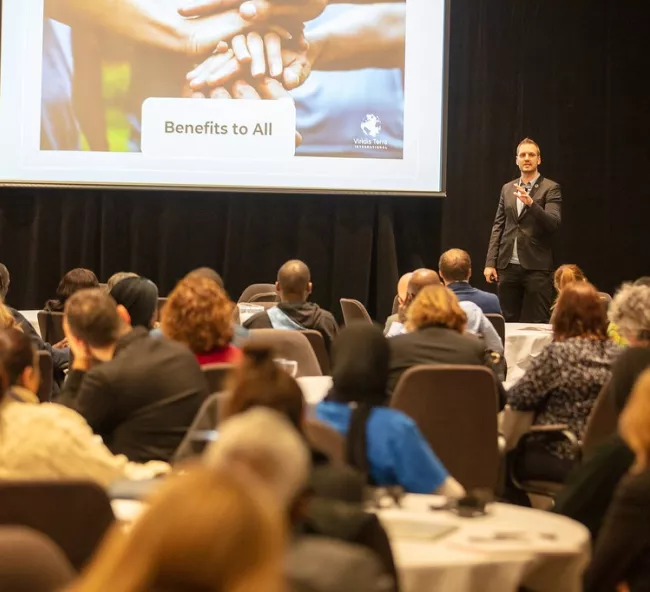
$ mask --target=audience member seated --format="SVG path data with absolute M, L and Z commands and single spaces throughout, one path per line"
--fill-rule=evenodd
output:
M 15 319 L 8 308 L 0 300 L 0 329 L 8 329 L 17 328 L 22 331 Z
M 80 290 L 99 287 L 99 283 L 95 274 L 90 270 L 83 268 L 75 268 L 66 273 L 60 281 L 56 291 L 56 297 L 47 301 L 44 305 L 43 310 L 51 312 L 63 312 L 67 300 L 75 293 Z
M 439 274 L 446 286 L 453 291 L 460 303 L 471 302 L 477 305 L 484 314 L 502 314 L 500 304 L 497 295 L 472 287 L 469 282 L 472 274 L 472 265 L 470 256 L 465 250 L 454 248 L 443 253 L 439 260 Z
M 405 304 L 409 282 L 414 272 L 408 272 L 400 277 L 397 286 L 397 296 L 399 308 L 397 312 L 388 316 L 384 329 L 384 334 L 387 334 L 393 322 L 399 321 L 399 313 L 401 309 Z
M 439 276 L 434 270 L 424 268 L 420 268 L 413 272 L 407 286 L 406 296 L 398 314 L 398 318 L 393 322 L 385 333 L 387 337 L 391 337 L 402 334 L 406 332 L 405 325 L 408 310 L 415 298 L 423 288 L 432 285 L 440 285 L 441 283 Z
M 620 418 L 619 430 L 623 438 L 634 454 L 634 461 L 629 474 L 620 482 L 604 521 L 593 555 L 591 563 L 585 572 L 584 583 L 584 592 L 607 592 L 619 590 L 628 590 L 632 592 L 650 590 L 650 539 L 648 535 L 650 517 L 650 371 L 645 371 L 640 377 Z
M 194 356 L 184 345 L 169 340 L 151 338 L 144 327 L 131 328 L 127 322 L 128 312 L 101 289 L 92 289 L 76 293 L 67 301 L 64 319 L 64 330 L 74 356 L 74 362 L 58 401 L 79 412 L 113 452 L 125 454 L 130 460 L 141 462 L 152 460 L 169 461 L 180 443 L 207 394 L 207 383 Z
M 650 285 L 636 284 L 624 284 L 615 295 L 609 307 L 608 314 L 610 321 L 610 326 L 615 325 L 618 333 L 629 347 L 623 349 L 612 366 L 612 376 L 607 388 L 607 396 L 613 403 L 618 412 L 622 410 L 636 380 L 642 371 L 650 366 Z
M 316 303 L 307 302 L 312 290 L 312 285 L 309 268 L 304 262 L 297 260 L 290 260 L 281 267 L 278 273 L 276 288 L 279 294 L 280 302 L 274 307 L 254 315 L 244 323 L 244 327 L 251 329 L 273 328 L 277 329 L 300 330 L 311 329 L 319 331 L 323 336 L 328 352 L 332 342 L 338 331 L 338 325 L 331 313 L 320 308 Z
M 195 355 L 201 365 L 216 363 L 237 363 L 241 358 L 241 351 L 230 343 L 233 336 L 233 316 L 234 304 L 214 280 L 196 275 L 189 275 L 180 281 L 169 295 L 162 312 L 161 320 L 163 335 L 186 345 Z
M 158 287 L 148 279 L 137 276 L 135 277 L 126 277 L 117 282 L 110 291 L 110 295 L 115 301 L 119 305 L 123 306 L 129 317 L 127 321 L 132 327 L 143 327 L 149 331 L 152 329 L 156 320 L 158 303 Z
M 610 367 L 620 349 L 607 338 L 607 325 L 605 312 L 595 288 L 587 282 L 574 282 L 565 287 L 560 294 L 553 318 L 553 342 L 544 348 L 538 357 L 534 357 L 526 373 L 508 392 L 508 402 L 511 408 L 517 411 L 531 411 L 535 412 L 534 425 L 564 424 L 581 441 L 590 414 L 597 396 L 610 375 Z M 520 478 L 564 482 L 574 463 L 571 446 L 567 439 L 540 435 L 529 439 L 530 443 L 523 455 L 523 462 L 517 469 Z
M 119 525 L 115 525 L 102 544 L 97 554 L 70 592 L 144 592 L 154 591 L 285 592 L 286 588 L 283 567 L 286 539 L 286 528 L 281 514 L 264 489 L 250 472 L 218 471 L 197 467 L 185 474 L 172 479 L 152 498 L 150 507 L 136 522 L 128 533 Z
M 464 493 L 462 486 L 450 476 L 425 439 L 412 419 L 400 411 L 386 407 L 389 358 L 389 346 L 379 327 L 358 322 L 345 328 L 333 343 L 333 387 L 326 399 L 317 406 L 316 418 L 329 424 L 347 438 L 347 462 L 363 473 L 371 485 L 384 487 L 401 486 L 406 492 L 426 494 L 435 493 L 450 496 L 461 497 Z
M 48 351 L 52 357 L 53 365 L 53 394 L 58 394 L 59 390 L 59 383 L 62 383 L 65 377 L 64 372 L 68 368 L 70 356 L 69 348 L 63 346 L 63 344 L 52 345 L 44 342 L 39 334 L 27 319 L 17 310 L 5 304 L 7 310 L 1 305 L 6 302 L 6 298 L 10 284 L 10 275 L 8 269 L 4 265 L 0 263 L 0 328 L 8 328 L 13 325 L 6 315 L 6 311 L 9 312 L 18 326 L 30 339 L 35 348 L 39 351 Z
M 586 276 L 582 270 L 575 264 L 563 264 L 556 269 L 553 280 L 555 290 L 559 295 L 565 287 L 574 282 L 586 282 L 587 280 Z
M 279 507 L 288 512 L 306 485 L 311 467 L 310 455 L 304 440 L 286 415 L 268 408 L 257 407 L 230 417 L 220 425 L 218 439 L 208 447 L 203 456 L 203 463 L 215 469 L 243 467 L 252 472 L 260 479 Z
M 406 328 L 409 332 L 392 338 L 389 343 L 391 352 L 389 370 L 388 391 L 392 395 L 402 374 L 414 366 L 426 364 L 454 364 L 483 365 L 493 370 L 493 363 L 482 341 L 474 336 L 464 334 L 467 320 L 466 314 L 460 307 L 456 297 L 449 289 L 439 285 L 431 285 L 421 290 L 407 311 Z M 505 393 L 499 380 L 497 381 L 499 392 L 499 409 L 503 408 L 505 401 Z
M 134 278 L 141 277 L 137 273 L 131 272 L 117 272 L 110 277 L 107 281 L 106 288 L 109 294 L 116 284 L 124 279 L 130 278 Z
M 122 455 L 114 456 L 94 434 L 82 417 L 72 410 L 57 404 L 33 404 L 39 383 L 38 369 L 35 352 L 28 337 L 16 329 L 0 331 L 0 479 L 88 479 L 107 487 L 113 481 L 131 478 L 149 478 L 169 470 L 168 464 L 157 462 L 139 465 L 130 462 Z

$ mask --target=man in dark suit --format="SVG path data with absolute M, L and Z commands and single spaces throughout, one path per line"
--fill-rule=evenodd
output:
M 439 261 L 439 273 L 447 287 L 454 292 L 459 302 L 473 302 L 486 314 L 502 314 L 498 297 L 494 294 L 480 290 L 471 286 L 469 282 L 472 272 L 471 259 L 468 253 L 461 249 L 451 249 L 442 254 Z
M 61 395 L 56 402 L 74 409 L 84 417 L 95 433 L 101 436 L 109 449 L 115 454 L 123 454 L 132 461 L 143 462 L 154 460 L 170 461 L 208 393 L 207 383 L 195 357 L 185 345 L 165 339 L 152 338 L 145 327 L 132 328 L 126 321 L 128 313 L 100 288 L 78 291 L 65 303 L 64 330 L 74 356 L 74 360 Z
M 542 176 L 538 170 L 541 160 L 539 145 L 527 138 L 518 145 L 516 161 L 522 176 L 503 185 L 491 233 L 484 272 L 487 282 L 498 282 L 498 294 L 505 319 L 509 322 L 547 323 L 550 317 L 550 308 L 553 296 L 552 271 L 554 267 L 551 240 L 561 223 L 561 190 L 557 183 Z

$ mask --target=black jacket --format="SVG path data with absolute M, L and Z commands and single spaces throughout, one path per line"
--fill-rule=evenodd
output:
M 114 454 L 123 454 L 136 463 L 154 460 L 170 461 L 208 393 L 207 383 L 195 357 L 184 345 L 165 339 L 156 339 L 149 336 L 146 328 L 138 327 L 118 341 L 113 360 L 98 365 L 87 372 L 72 370 L 57 401 L 79 412 Z
M 331 344 L 338 332 L 338 325 L 335 319 L 331 313 L 321 308 L 316 303 L 306 302 L 296 303 L 280 302 L 276 306 L 292 320 L 305 329 L 309 329 L 316 330 L 321 333 L 324 339 L 327 350 L 330 351 Z M 264 329 L 273 328 L 272 324 L 266 312 L 260 312 L 248 319 L 243 326 L 247 329 Z
M 517 250 L 520 263 L 524 269 L 549 271 L 554 269 L 551 238 L 561 223 L 561 206 L 562 198 L 559 184 L 540 175 L 530 193 L 533 203 L 530 207 L 525 206 L 519 216 L 517 205 L 518 198 L 514 195 L 519 178 L 504 185 L 501 191 L 499 202 L 490 237 L 485 267 L 506 268 L 512 257 L 515 240 L 517 238 Z
M 423 327 L 416 331 L 393 337 L 389 339 L 391 353 L 389 370 L 388 391 L 391 396 L 403 373 L 413 366 L 429 364 L 452 364 L 483 365 L 495 370 L 490 363 L 482 340 L 474 336 L 461 334 L 454 330 L 437 326 Z M 499 405 L 502 409 L 505 404 L 505 394 L 501 382 L 497 379 L 499 391 Z

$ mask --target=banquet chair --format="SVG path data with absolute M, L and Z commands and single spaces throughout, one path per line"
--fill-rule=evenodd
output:
M 53 345 L 63 340 L 65 336 L 63 329 L 63 312 L 53 312 L 41 310 L 37 312 L 37 317 L 42 340 Z
M 73 581 L 76 575 L 74 570 L 59 547 L 48 537 L 32 529 L 19 526 L 2 526 L 0 530 L 0 590 L 10 592 L 52 592 L 63 589 Z
M 40 378 L 39 388 L 37 394 L 40 402 L 50 402 L 52 397 L 53 381 L 53 362 L 51 354 L 47 351 L 37 351 L 38 359 L 38 363 Z
M 250 339 L 249 343 L 256 343 L 271 347 L 274 351 L 274 356 L 296 361 L 298 366 L 296 377 L 307 376 L 323 376 L 317 358 L 309 341 L 301 331 L 297 331 L 278 329 L 255 329 L 250 331 Z
M 172 460 L 172 464 L 176 464 L 195 457 L 201 452 L 197 446 L 198 439 L 196 434 L 217 429 L 219 424 L 223 417 L 224 411 L 224 403 L 229 395 L 227 392 L 216 392 L 207 397 L 201 406 L 181 443 L 175 453 Z
M 595 402 L 587 422 L 583 439 L 581 445 L 581 453 L 583 458 L 587 458 L 603 443 L 613 434 L 617 431 L 618 417 L 618 413 L 611 397 L 607 396 L 606 392 L 609 380 L 602 388 Z
M 257 284 L 253 284 L 244 289 L 238 300 L 239 304 L 240 303 L 277 302 L 278 298 L 275 284 L 265 283 L 259 283 Z
M 372 324 L 372 320 L 364 305 L 357 300 L 344 298 L 340 298 L 340 303 L 343 315 L 345 326 L 356 321 L 363 321 Z
M 608 304 L 612 301 L 612 296 L 609 294 L 605 292 L 598 292 L 598 297 L 599 295 L 600 300 Z
M 344 437 L 333 428 L 326 424 L 313 419 L 309 419 L 304 422 L 303 428 L 306 437 L 311 446 L 329 458 L 330 464 L 338 466 L 345 465 L 345 453 L 346 441 Z
M 80 570 L 90 558 L 114 519 L 109 499 L 104 489 L 95 482 L 71 481 L 8 481 L 0 482 L 0 525 L 18 525 L 31 528 L 46 535 L 59 546 L 75 569 Z
M 229 373 L 235 368 L 234 364 L 228 363 L 212 363 L 201 366 L 201 369 L 207 381 L 210 393 L 215 393 L 224 390 L 224 385 Z
M 487 313 L 485 316 L 490 320 L 501 340 L 504 346 L 506 342 L 506 332 L 505 321 L 504 317 L 500 314 L 491 313 Z
M 309 341 L 314 351 L 323 375 L 326 376 L 330 375 L 331 371 L 330 357 L 325 344 L 324 338 L 320 332 L 312 329 L 310 329 L 301 331 Z
M 451 475 L 461 483 L 468 492 L 477 488 L 486 488 L 494 492 L 498 488 L 500 457 L 497 426 L 498 390 L 494 373 L 482 366 L 456 365 L 419 365 L 411 368 L 402 375 L 392 397 L 391 406 L 405 413 L 414 419 L 420 430 Z

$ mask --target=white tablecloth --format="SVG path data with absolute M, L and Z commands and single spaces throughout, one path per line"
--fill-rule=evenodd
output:
M 490 504 L 487 516 L 476 518 L 461 518 L 447 511 L 429 511 L 429 505 L 441 505 L 445 499 L 435 496 L 422 496 L 410 495 L 405 498 L 402 509 L 380 510 L 379 515 L 389 533 L 403 592 L 515 592 L 521 584 L 536 592 L 577 592 L 581 590 L 581 574 L 588 562 L 590 553 L 590 542 L 588 530 L 580 524 L 564 517 L 536 510 L 503 504 Z M 449 525 L 458 529 L 433 541 L 419 540 L 404 533 L 404 522 L 412 522 L 416 524 Z M 496 534 L 517 537 L 513 540 L 495 540 Z M 402 525 L 399 533 L 390 534 L 397 524 Z
M 508 373 L 506 386 L 510 386 L 519 380 L 529 366 L 533 358 L 539 355 L 543 348 L 552 341 L 552 332 L 551 325 L 523 323 L 506 323 L 505 357 L 508 367 Z

